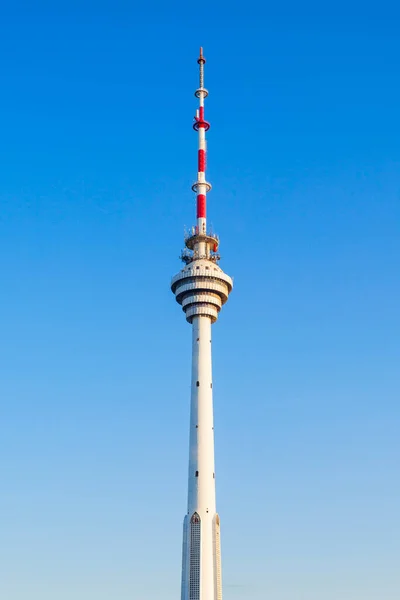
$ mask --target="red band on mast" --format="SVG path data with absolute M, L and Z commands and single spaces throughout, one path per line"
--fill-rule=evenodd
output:
M 206 196 L 203 194 L 199 194 L 197 197 L 197 218 L 206 218 Z
M 205 150 L 199 149 L 198 152 L 198 171 L 201 172 L 205 172 Z

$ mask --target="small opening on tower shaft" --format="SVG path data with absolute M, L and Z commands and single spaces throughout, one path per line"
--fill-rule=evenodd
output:
M 195 477 L 198 477 L 199 473 L 197 470 L 195 473 Z
M 197 381 L 196 384 L 197 387 L 199 387 L 199 381 Z

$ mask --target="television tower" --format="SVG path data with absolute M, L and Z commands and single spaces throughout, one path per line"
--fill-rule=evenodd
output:
M 197 224 L 185 238 L 185 249 L 180 257 L 186 266 L 172 279 L 171 289 L 186 315 L 186 319 L 192 326 L 192 362 L 188 494 L 188 506 L 183 529 L 182 589 L 181 600 L 222 600 L 220 541 L 220 520 L 216 510 L 214 448 L 211 342 L 211 326 L 217 319 L 222 306 L 227 300 L 233 284 L 231 278 L 217 265 L 220 258 L 218 252 L 219 238 L 207 228 L 206 215 L 206 196 L 212 187 L 206 180 L 206 142 L 205 135 L 210 126 L 204 115 L 204 100 L 209 95 L 204 86 L 204 65 L 206 61 L 200 47 L 199 66 L 199 88 L 194 92 L 200 103 L 192 126 L 198 133 L 198 167 L 197 180 L 192 187 L 197 196 Z

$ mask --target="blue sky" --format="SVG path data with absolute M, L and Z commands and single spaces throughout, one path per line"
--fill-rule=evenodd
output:
M 191 127 L 196 104 L 198 46 L 203 44 L 206 57 L 207 115 L 212 125 L 208 138 L 209 218 L 221 238 L 222 268 L 234 277 L 235 289 L 213 332 L 218 505 L 222 524 L 224 600 L 397 600 L 400 581 L 398 569 L 400 549 L 399 419 L 400 113 L 398 11 L 392 3 L 371 8 L 357 2 L 330 7 L 288 2 L 278 8 L 260 2 L 187 4 L 108 2 L 2 4 L 1 13 L 0 264 L 2 317 L 0 331 L 0 596 L 8 600 L 154 600 L 179 598 L 182 518 L 185 513 L 190 369 L 190 330 L 169 289 L 170 277 L 178 271 L 184 226 L 193 225 L 195 210 L 191 185 L 196 175 L 196 137 Z

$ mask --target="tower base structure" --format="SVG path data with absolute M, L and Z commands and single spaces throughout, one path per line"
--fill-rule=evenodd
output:
M 183 535 L 182 579 L 181 594 L 181 600 L 200 600 L 205 597 L 217 600 L 222 600 L 221 554 L 220 547 L 220 520 L 218 514 L 202 519 L 198 513 L 194 512 L 191 516 L 186 514 L 184 521 Z M 204 560 L 205 555 L 211 560 Z M 203 571 L 202 577 L 199 575 Z

